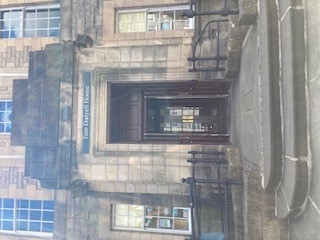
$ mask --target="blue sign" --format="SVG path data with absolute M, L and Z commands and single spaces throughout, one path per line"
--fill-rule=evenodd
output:
M 84 72 L 83 75 L 83 115 L 82 130 L 83 128 L 82 135 L 82 153 L 85 154 L 89 154 L 90 142 L 90 118 L 91 112 L 90 108 L 91 102 L 91 72 Z

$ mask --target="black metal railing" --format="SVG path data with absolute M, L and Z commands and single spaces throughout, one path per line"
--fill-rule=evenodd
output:
M 230 206 L 230 201 L 229 197 L 230 193 L 230 185 L 243 185 L 242 180 L 231 179 L 226 177 L 222 178 L 221 173 L 221 164 L 228 164 L 228 160 L 225 159 L 225 153 L 220 151 L 192 151 L 187 152 L 193 156 L 186 161 L 192 164 L 192 177 L 182 178 L 180 182 L 189 184 L 190 188 L 190 199 L 192 234 L 188 240 L 195 240 L 202 239 L 201 235 L 202 236 L 210 234 L 216 236 L 211 240 L 220 239 L 228 240 L 230 235 L 230 214 L 229 210 Z M 201 233 L 200 218 L 198 209 L 200 205 L 199 201 L 202 201 L 200 196 L 197 195 L 196 187 L 205 184 L 210 184 L 214 185 L 218 187 L 218 201 L 220 209 L 221 233 Z M 204 164 L 213 165 L 217 171 L 217 175 L 215 179 L 200 179 L 195 177 L 196 173 L 196 164 L 200 164 L 200 163 Z M 204 158 L 201 156 L 205 155 L 207 156 Z M 202 155 L 199 157 L 195 157 L 198 155 Z M 224 187 L 224 192 L 222 191 Z
M 226 70 L 225 67 L 221 67 L 221 61 L 225 61 L 228 60 L 226 55 L 220 55 L 220 27 L 221 23 L 227 22 L 227 19 L 223 18 L 223 19 L 210 20 L 204 27 L 200 32 L 199 36 L 193 45 L 192 57 L 188 58 L 188 61 L 192 62 L 192 68 L 188 70 L 191 72 L 222 72 Z M 196 57 L 196 49 L 199 43 L 207 29 L 209 25 L 214 23 L 218 24 L 217 25 L 217 40 L 216 47 L 214 51 L 215 52 L 214 56 L 210 57 L 202 57 L 204 56 Z M 239 7 L 231 8 L 227 7 L 227 0 L 223 0 L 222 8 L 217 10 L 207 11 L 195 11 L 193 8 L 194 0 L 190 0 L 190 8 L 183 12 L 182 16 L 189 17 L 187 18 L 192 18 L 196 16 L 214 15 L 218 15 L 224 17 L 231 15 L 239 14 Z M 197 68 L 195 63 L 199 61 L 215 61 L 215 66 L 213 67 Z

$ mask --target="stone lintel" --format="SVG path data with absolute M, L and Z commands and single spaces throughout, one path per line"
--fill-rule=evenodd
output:
M 157 183 L 133 182 L 123 182 L 113 181 L 97 180 L 89 181 L 89 190 L 96 192 L 111 192 L 124 193 L 159 194 L 164 194 L 185 195 L 189 195 L 188 185 L 178 183 L 174 184 L 167 184 L 163 183 L 161 184 Z

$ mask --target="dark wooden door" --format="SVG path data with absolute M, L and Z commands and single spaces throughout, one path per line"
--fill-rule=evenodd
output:
M 137 141 L 141 140 L 141 91 L 135 90 L 131 90 L 126 93 L 125 98 L 125 111 L 123 115 L 124 117 L 123 121 L 124 125 L 123 128 L 124 132 L 123 133 L 124 139 L 121 140 L 126 141 Z

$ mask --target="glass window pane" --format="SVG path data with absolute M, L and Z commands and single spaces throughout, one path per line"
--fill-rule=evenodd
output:
M 37 10 L 37 15 L 36 13 L 37 18 L 47 18 L 48 16 L 48 10 L 46 9 L 44 10 Z
M 42 223 L 42 232 L 53 232 L 53 223 Z
M 41 226 L 40 222 L 30 222 L 29 227 L 29 231 L 40 231 L 41 230 Z
M 0 132 L 3 133 L 5 132 L 5 125 L 2 123 L 0 123 Z
M 59 28 L 60 20 L 58 19 L 50 19 L 49 22 L 49 28 Z
M 54 209 L 54 201 L 43 201 L 43 209 L 52 210 Z
M 43 211 L 45 212 L 43 212 L 43 216 L 42 220 L 45 221 L 53 221 L 54 219 L 54 212 Z
M 128 205 L 118 204 L 117 204 L 115 208 L 115 214 L 118 215 L 124 215 L 128 216 L 129 212 L 129 208 Z
M 159 215 L 162 216 L 168 216 L 172 217 L 173 213 L 172 208 L 168 207 L 160 207 L 159 211 Z
M 24 33 L 24 37 L 35 37 L 35 30 L 26 30 Z
M 184 10 L 178 10 L 180 11 L 176 11 L 175 18 L 176 18 L 175 20 L 174 29 L 187 29 L 191 28 L 189 26 L 189 18 L 185 17 L 182 17 L 182 14 Z
M 2 31 L 0 32 L 1 38 L 9 38 L 9 31 Z
M 143 224 L 142 217 L 129 217 L 129 227 L 132 228 L 142 228 Z
M 36 32 L 36 36 L 39 37 L 46 37 L 47 35 L 47 30 L 37 30 Z
M 149 12 L 147 16 L 147 21 L 148 29 L 146 30 L 151 31 L 157 31 L 159 30 L 160 22 L 160 17 L 158 11 L 157 13 L 151 12 L 151 13 Z
M 146 31 L 146 15 L 144 11 L 140 12 L 136 12 L 120 13 L 118 15 L 118 31 L 121 32 L 141 32 Z
M 27 220 L 28 218 L 28 210 L 19 210 L 18 213 L 18 219 L 22 219 Z
M 13 221 L 3 221 L 2 224 L 3 222 L 3 226 L 2 230 L 8 230 L 13 231 Z
M 5 101 L 1 101 L 3 102 L 0 102 L 0 110 L 5 110 L 6 106 L 6 102 Z
M 19 30 L 21 26 L 20 25 L 20 19 L 16 19 L 18 20 L 11 20 L 10 25 L 10 27 L 13 31 L 13 29 L 18 30 Z
M 159 221 L 159 228 L 172 229 L 173 227 L 173 223 L 172 219 L 162 218 L 160 218 Z
M 48 27 L 48 23 L 47 19 L 38 19 L 36 22 L 37 28 L 47 28 Z
M 134 22 L 145 22 L 145 12 L 138 12 L 131 15 L 131 21 Z
M 5 21 L 9 19 L 10 19 L 11 14 L 12 13 L 8 11 L 6 12 L 2 12 L 2 14 L 1 18 Z
M 30 208 L 33 209 L 41 209 L 41 205 L 43 205 L 40 203 L 43 203 L 39 200 L 30 200 Z
M 131 28 L 131 32 L 141 32 L 146 31 L 146 23 L 134 23 L 136 24 L 132 24 Z
M 14 214 L 13 210 L 3 210 L 3 217 L 2 215 L 3 219 L 5 219 L 9 220 L 14 218 L 13 212 Z
M 18 221 L 18 227 L 17 225 L 18 230 L 24 231 L 28 231 L 28 222 L 26 221 Z
M 184 217 L 184 209 L 176 208 L 174 210 L 174 217 L 180 217 L 180 218 Z
M 6 113 L 2 111 L 0 113 L 0 120 L 1 122 L 5 122 L 6 117 Z
M 188 230 L 188 225 L 189 227 L 188 220 L 180 219 L 175 219 L 174 222 L 174 229 L 177 230 Z
M 129 16 L 132 14 L 128 13 L 119 13 L 118 18 L 120 23 L 121 22 L 130 22 L 131 17 Z
M 174 18 L 174 12 L 172 11 L 164 11 L 160 13 L 161 17 L 161 30 L 172 30 Z
M 50 29 L 49 32 L 49 36 L 53 36 L 58 37 L 60 34 L 60 30 L 58 29 Z
M 118 227 L 128 227 L 128 217 L 126 216 L 115 216 L 115 226 Z
M 41 220 L 41 211 L 30 211 L 30 219 L 33 220 Z
M 20 19 L 22 16 L 22 10 L 12 10 L 10 15 L 11 19 Z
M 6 132 L 9 133 L 11 132 L 11 124 L 10 123 L 6 123 Z
M 158 218 L 146 218 L 145 221 L 145 227 L 148 228 L 158 228 Z
M 36 24 L 35 26 L 35 20 L 33 19 L 29 20 L 26 20 L 25 23 L 25 29 L 35 29 Z
M 59 17 L 60 15 L 60 10 L 58 9 L 50 9 L 49 12 L 49 17 Z
M 36 18 L 36 14 L 35 10 L 28 10 L 26 13 L 25 18 L 28 19 L 35 19 Z
M 12 110 L 12 101 L 7 101 L 6 104 L 7 106 L 7 110 Z
M 9 32 L 10 36 L 8 37 L 13 38 L 18 38 L 19 36 L 19 32 L 21 32 L 17 29 L 15 30 L 13 29 Z
M 7 198 L 3 199 L 3 207 L 6 208 L 13 208 L 14 206 L 14 199 L 5 199 Z
M 7 113 L 6 121 L 9 122 L 11 122 L 12 118 L 11 119 L 12 114 L 9 110 Z
M 157 206 L 147 206 L 146 209 L 146 215 L 151 216 L 157 216 L 159 215 L 158 208 Z
M 129 205 L 129 215 L 132 216 L 141 216 L 142 218 L 143 214 L 143 211 L 144 207 L 140 205 Z
M 18 200 L 18 207 L 21 208 L 28 208 L 29 206 L 29 201 L 27 200 Z

